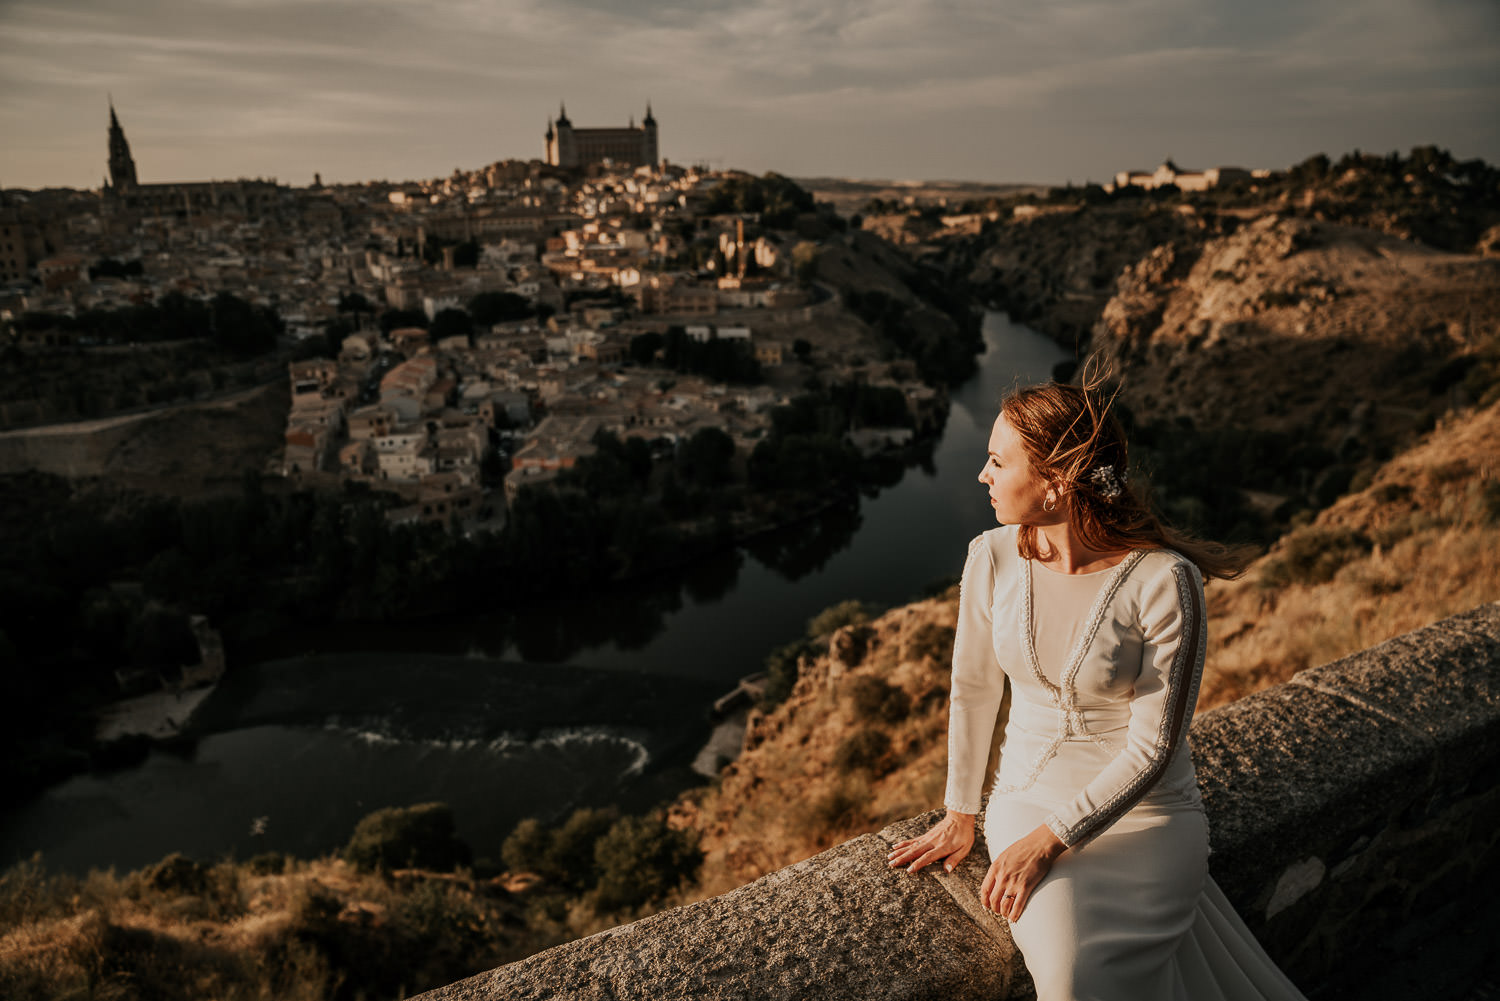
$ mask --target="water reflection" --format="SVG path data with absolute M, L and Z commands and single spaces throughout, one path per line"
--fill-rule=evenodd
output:
M 740 549 L 731 549 L 698 561 L 685 569 L 682 576 L 682 585 L 687 594 L 695 603 L 706 604 L 720 601 L 732 590 L 737 582 L 743 559 Z
M 823 513 L 778 530 L 757 536 L 747 541 L 745 547 L 752 557 L 785 580 L 795 582 L 812 573 L 822 570 L 835 555 L 849 547 L 862 522 L 858 501 L 852 500 L 831 507 Z

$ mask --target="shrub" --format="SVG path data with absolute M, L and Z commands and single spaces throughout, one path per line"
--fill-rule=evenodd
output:
M 1314 584 L 1329 581 L 1344 564 L 1368 551 L 1371 541 L 1361 533 L 1345 529 L 1326 529 L 1309 526 L 1294 530 L 1284 540 L 1277 555 L 1268 563 L 1262 573 L 1261 584 L 1267 587 L 1277 587 L 1292 583 Z
M 537 818 L 527 818 L 519 822 L 502 844 L 501 857 L 504 865 L 513 872 L 538 871 L 546 865 L 546 858 L 551 839 L 548 831 Z
M 865 727 L 856 731 L 840 743 L 834 754 L 834 764 L 839 771 L 846 774 L 858 770 L 867 770 L 878 776 L 886 771 L 891 747 L 890 737 L 884 732 L 870 727 Z
M 856 667 L 862 662 L 869 647 L 870 641 L 874 636 L 874 632 L 869 626 L 860 625 L 840 628 L 833 633 L 829 645 L 829 655 L 846 667 Z
M 868 789 L 860 788 L 862 783 L 851 784 L 850 780 L 844 780 L 827 793 L 813 799 L 806 807 L 806 825 L 814 831 L 832 832 L 852 825 L 860 820 L 862 807 L 869 801 Z
M 545 874 L 573 888 L 582 890 L 594 885 L 597 879 L 595 860 L 596 844 L 616 822 L 618 815 L 614 809 L 583 808 L 574 812 L 552 835 L 545 859 Z
M 145 872 L 145 885 L 151 890 L 162 893 L 183 894 L 203 894 L 208 886 L 208 867 L 179 853 L 171 853 Z
M 596 842 L 616 823 L 618 813 L 612 808 L 583 808 L 576 811 L 558 827 L 548 828 L 535 818 L 528 818 L 520 822 L 506 839 L 501 848 L 502 862 L 513 871 L 532 871 L 575 890 L 582 890 L 593 886 L 597 879 L 594 856 Z
M 904 690 L 881 679 L 870 675 L 861 675 L 854 680 L 849 693 L 858 719 L 871 722 L 897 723 L 909 715 L 912 701 Z
M 912 630 L 907 640 L 907 656 L 912 659 L 931 661 L 936 667 L 945 668 L 951 664 L 955 633 L 953 629 L 940 626 L 929 622 L 921 625 Z
M 849 625 L 862 625 L 868 622 L 871 616 L 871 609 L 858 600 L 849 600 L 827 608 L 808 621 L 807 633 L 810 638 L 817 639 L 829 636 L 839 628 Z
M 1287 290 L 1267 290 L 1260 295 L 1259 300 L 1262 305 L 1269 307 L 1284 307 L 1295 306 L 1301 301 L 1302 297 L 1298 292 Z
M 449 871 L 470 861 L 471 855 L 467 846 L 455 837 L 455 826 L 451 809 L 444 803 L 428 803 L 405 807 L 386 808 L 370 814 L 359 822 L 343 852 L 343 857 L 361 871 L 390 870 L 401 868 L 419 868 L 438 871 Z
M 1500 524 L 1500 480 L 1486 480 L 1477 487 L 1481 518 L 1489 525 Z
M 802 656 L 812 654 L 815 650 L 809 641 L 800 640 L 775 649 L 766 658 L 767 683 L 760 700 L 763 709 L 768 709 L 780 704 L 789 696 L 797 681 L 799 672 L 798 663 Z
M 694 878 L 703 859 L 695 832 L 672 828 L 659 816 L 647 817 L 624 817 L 617 822 L 594 845 L 594 862 L 599 875 L 595 901 L 600 910 L 635 908 L 658 901 L 684 882 Z
M 260 876 L 273 875 L 279 875 L 285 872 L 289 858 L 282 852 L 265 852 L 253 856 L 245 862 L 246 867 L 251 874 Z

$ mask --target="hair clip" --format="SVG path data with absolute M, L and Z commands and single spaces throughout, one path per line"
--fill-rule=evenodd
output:
M 1125 480 L 1124 474 L 1116 475 L 1112 464 L 1107 464 L 1096 468 L 1089 474 L 1089 478 L 1098 494 L 1107 500 L 1114 500 L 1122 493 Z

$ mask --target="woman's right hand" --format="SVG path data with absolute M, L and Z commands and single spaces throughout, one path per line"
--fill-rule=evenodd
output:
M 945 859 L 944 868 L 950 873 L 969 855 L 975 840 L 975 815 L 960 813 L 949 810 L 943 818 L 923 835 L 897 843 L 888 855 L 888 865 L 893 868 L 902 867 L 913 873 L 934 862 Z

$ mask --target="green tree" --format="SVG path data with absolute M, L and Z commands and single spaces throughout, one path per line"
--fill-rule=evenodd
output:
M 429 322 L 424 312 L 420 310 L 387 309 L 380 317 L 378 323 L 382 335 L 389 335 L 392 330 L 404 328 L 417 327 L 424 329 L 429 328 Z
M 731 468 L 735 452 L 734 439 L 720 428 L 706 427 L 697 431 L 681 445 L 677 455 L 677 464 L 682 474 L 689 482 L 705 487 L 719 486 L 731 479 Z
M 546 865 L 547 854 L 551 843 L 551 833 L 537 818 L 527 818 L 519 822 L 501 845 L 501 860 L 511 872 L 536 872 Z
M 613 827 L 618 815 L 613 809 L 581 808 L 573 813 L 552 835 L 545 857 L 545 874 L 577 890 L 587 890 L 597 882 L 596 843 Z
M 536 315 L 536 309 L 530 301 L 523 296 L 510 292 L 483 292 L 473 296 L 468 305 L 468 311 L 474 323 L 483 326 L 523 319 Z
M 649 331 L 632 337 L 628 348 L 631 358 L 639 365 L 650 365 L 655 361 L 657 353 L 663 348 L 666 342 L 661 334 L 654 331 Z
M 433 343 L 452 337 L 465 337 L 472 347 L 473 331 L 473 323 L 468 313 L 461 309 L 448 308 L 440 311 L 433 318 L 430 334 Z
M 620 818 L 595 844 L 594 860 L 598 875 L 596 903 L 603 911 L 636 908 L 659 901 L 683 883 L 695 877 L 703 859 L 695 832 L 669 827 L 661 816 Z
M 336 311 L 341 314 L 368 315 L 373 316 L 376 311 L 376 307 L 369 299 L 358 291 L 340 293 Z
M 217 294 L 210 303 L 210 325 L 213 340 L 220 346 L 233 353 L 247 356 L 265 353 L 275 348 L 277 339 L 282 331 L 282 321 L 273 309 L 252 304 L 225 290 Z
M 427 803 L 406 807 L 395 807 L 374 811 L 359 822 L 343 851 L 344 859 L 363 871 L 417 868 L 447 872 L 469 863 L 471 855 L 468 847 L 456 837 L 454 819 L 450 808 L 445 803 Z

